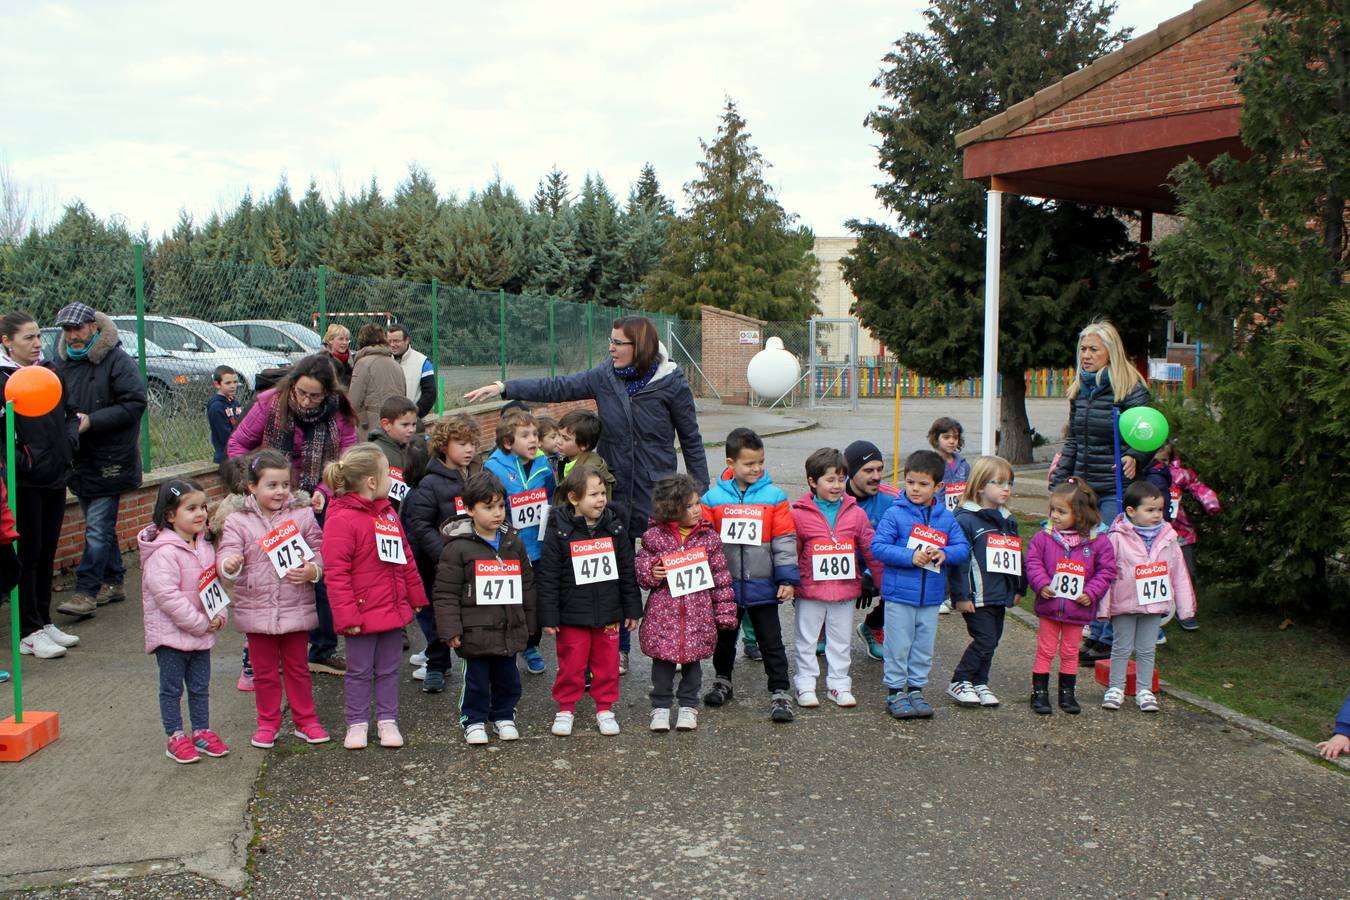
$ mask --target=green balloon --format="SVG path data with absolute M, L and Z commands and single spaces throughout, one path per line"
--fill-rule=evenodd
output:
M 1128 446 L 1142 452 L 1151 452 L 1157 450 L 1166 442 L 1169 432 L 1168 422 L 1162 413 L 1150 407 L 1136 407 L 1127 410 L 1120 415 L 1119 426 L 1121 436 Z

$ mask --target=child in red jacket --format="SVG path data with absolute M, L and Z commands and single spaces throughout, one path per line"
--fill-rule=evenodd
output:
M 387 459 L 377 445 L 363 444 L 353 447 L 324 470 L 324 482 L 336 497 L 329 506 L 323 536 L 325 575 L 335 630 L 347 636 L 347 672 L 344 682 L 347 729 L 344 745 L 348 750 L 366 747 L 372 687 L 375 695 L 378 734 L 381 746 L 395 748 L 404 745 L 397 725 L 399 668 L 401 660 L 403 628 L 413 619 L 415 609 L 427 605 L 425 591 L 388 495 L 390 484 Z

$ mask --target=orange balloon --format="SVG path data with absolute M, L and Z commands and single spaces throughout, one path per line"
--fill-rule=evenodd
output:
M 30 417 L 36 417 L 45 415 L 54 409 L 62 398 L 62 386 L 57 374 L 43 366 L 31 365 L 17 369 L 8 380 L 5 387 L 5 400 L 13 401 L 15 413 Z

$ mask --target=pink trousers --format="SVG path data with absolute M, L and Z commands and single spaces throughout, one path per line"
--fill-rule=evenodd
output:
M 1051 669 L 1051 664 L 1057 652 L 1060 658 L 1060 672 L 1065 675 L 1077 673 L 1079 646 L 1084 626 L 1080 624 L 1067 624 L 1040 617 L 1037 635 L 1037 645 L 1033 667 L 1033 674 L 1048 674 Z
M 277 635 L 252 633 L 247 635 L 250 660 L 254 673 L 255 698 L 258 727 L 280 730 L 283 680 L 293 722 L 298 728 L 319 724 L 312 693 L 311 678 L 308 668 L 308 633 L 303 631 Z

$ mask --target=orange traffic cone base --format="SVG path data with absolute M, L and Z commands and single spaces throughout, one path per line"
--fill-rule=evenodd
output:
M 23 723 L 15 723 L 13 715 L 0 721 L 0 762 L 19 762 L 59 738 L 59 715 L 55 712 L 25 711 Z

